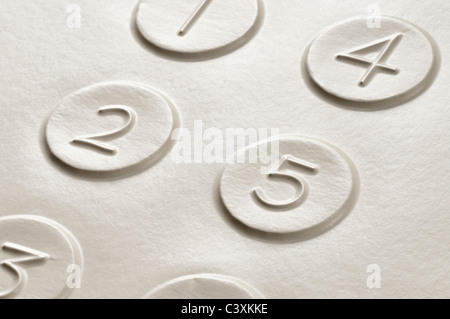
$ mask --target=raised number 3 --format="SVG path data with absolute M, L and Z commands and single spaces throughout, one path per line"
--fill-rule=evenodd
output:
M 117 148 L 106 143 L 101 140 L 115 139 L 127 133 L 134 125 L 136 121 L 136 115 L 135 111 L 128 107 L 120 105 L 113 105 L 109 106 L 101 107 L 98 111 L 99 114 L 103 114 L 106 112 L 121 112 L 125 113 L 128 119 L 126 123 L 120 128 L 109 132 L 88 136 L 78 137 L 73 140 L 72 143 L 76 143 L 88 145 L 96 148 L 102 151 L 113 155 L 117 153 Z
M 278 207 L 286 207 L 291 205 L 297 202 L 307 195 L 306 189 L 308 188 L 306 181 L 302 178 L 298 176 L 294 175 L 290 173 L 283 173 L 279 172 L 284 162 L 288 161 L 287 162 L 303 168 L 314 174 L 318 173 L 319 168 L 317 165 L 301 160 L 290 155 L 283 156 L 279 165 L 276 172 L 269 173 L 268 176 L 273 177 L 282 178 L 292 180 L 298 184 L 298 188 L 297 193 L 294 198 L 282 201 L 270 199 L 259 187 L 253 189 L 253 192 L 257 199 L 267 206 Z
M 6 290 L 0 292 L 0 298 L 5 298 L 10 296 L 16 293 L 21 290 L 25 283 L 26 277 L 27 276 L 26 271 L 22 268 L 16 265 L 16 263 L 23 263 L 27 262 L 43 260 L 47 260 L 50 256 L 47 254 L 27 247 L 12 243 L 7 242 L 3 244 L 2 248 L 23 253 L 30 256 L 24 257 L 20 257 L 6 260 L 0 263 L 0 265 L 8 268 L 15 273 L 17 277 L 17 281 L 14 286 Z

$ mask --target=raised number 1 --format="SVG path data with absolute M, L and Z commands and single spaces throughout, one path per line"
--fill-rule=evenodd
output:
M 182 36 L 185 35 L 192 25 L 210 2 L 212 0 L 202 0 L 191 15 L 190 15 L 186 21 L 178 31 L 178 35 Z

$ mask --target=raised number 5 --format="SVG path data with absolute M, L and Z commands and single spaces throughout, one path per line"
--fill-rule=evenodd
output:
M 293 181 L 298 185 L 298 189 L 296 194 L 293 199 L 283 200 L 274 200 L 270 198 L 258 187 L 253 189 L 253 192 L 257 199 L 267 206 L 278 207 L 286 207 L 292 205 L 300 200 L 307 195 L 306 191 L 308 187 L 306 181 L 302 178 L 291 173 L 283 172 L 279 172 L 285 162 L 287 162 L 307 170 L 313 174 L 317 174 L 319 169 L 317 165 L 301 160 L 290 155 L 283 156 L 279 165 L 276 172 L 269 173 L 268 175 L 269 177 L 280 178 L 289 180 Z
M 21 290 L 25 283 L 27 274 L 24 269 L 16 265 L 18 263 L 22 263 L 35 261 L 46 260 L 50 257 L 48 254 L 23 246 L 16 244 L 7 242 L 3 244 L 2 248 L 22 253 L 28 255 L 27 257 L 21 257 L 9 259 L 4 261 L 0 263 L 0 267 L 1 266 L 8 268 L 16 274 L 17 280 L 13 287 L 3 291 L 0 291 L 0 298 L 5 298 L 10 296 L 16 293 Z

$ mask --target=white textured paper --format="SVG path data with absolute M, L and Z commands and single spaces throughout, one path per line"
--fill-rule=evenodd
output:
M 218 58 L 195 62 L 167 57 L 148 48 L 137 37 L 132 19 L 138 1 L 115 0 L 99 1 L 78 0 L 81 10 L 81 28 L 67 28 L 67 0 L 44 0 L 26 1 L 2 0 L 0 4 L 0 105 L 2 113 L 0 117 L 0 215 L 33 214 L 53 219 L 68 228 L 77 238 L 83 249 L 85 265 L 82 287 L 71 295 L 75 298 L 140 298 L 157 286 L 176 277 L 200 273 L 216 273 L 242 279 L 270 298 L 367 297 L 450 297 L 449 267 L 450 259 L 450 163 L 449 130 L 450 106 L 450 33 L 448 29 L 449 1 L 377 1 L 383 14 L 399 17 L 419 25 L 431 35 L 439 46 L 442 61 L 436 79 L 427 91 L 407 103 L 391 108 L 368 111 L 333 105 L 310 90 L 302 77 L 301 64 L 305 50 L 315 36 L 331 24 L 366 13 L 371 1 L 287 1 L 265 0 L 265 15 L 261 29 L 244 47 Z M 222 164 L 175 164 L 168 154 L 149 169 L 131 177 L 107 181 L 71 174 L 55 163 L 45 146 L 44 131 L 46 119 L 64 97 L 84 87 L 107 81 L 134 81 L 162 90 L 177 105 L 183 127 L 193 130 L 194 120 L 202 120 L 204 126 L 221 128 L 276 127 L 283 134 L 297 134 L 314 137 L 337 145 L 352 158 L 360 173 L 361 191 L 355 209 L 340 223 L 324 234 L 304 241 L 286 243 L 272 242 L 248 233 L 223 210 L 218 194 L 218 178 Z M 381 267 L 381 289 L 369 289 L 366 283 L 370 263 Z

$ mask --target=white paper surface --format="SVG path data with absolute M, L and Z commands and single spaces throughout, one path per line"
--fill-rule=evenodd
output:
M 264 0 L 265 14 L 262 28 L 244 47 L 221 57 L 196 62 L 171 58 L 147 48 L 133 36 L 132 19 L 137 2 L 121 0 L 98 1 L 76 0 L 81 9 L 81 29 L 66 26 L 68 1 L 45 0 L 26 1 L 2 0 L 0 4 L 0 105 L 2 112 L 0 119 L 0 215 L 33 214 L 53 219 L 66 227 L 76 236 L 83 250 L 85 265 L 82 287 L 72 294 L 72 298 L 140 298 L 157 286 L 176 277 L 200 273 L 216 273 L 243 279 L 269 298 L 362 297 L 366 298 L 421 297 L 450 297 L 449 265 L 450 226 L 449 217 L 450 168 L 449 125 L 450 36 L 448 22 L 449 1 L 377 1 L 383 14 L 399 17 L 421 26 L 438 42 L 442 59 L 437 78 L 427 91 L 403 105 L 381 110 L 365 110 L 340 107 L 329 103 L 311 91 L 302 79 L 301 64 L 305 50 L 315 36 L 331 24 L 365 13 L 372 1 L 286 1 Z M 247 233 L 223 211 L 218 195 L 218 178 L 222 164 L 175 164 L 168 154 L 152 167 L 136 175 L 116 180 L 101 180 L 71 173 L 57 165 L 46 150 L 43 131 L 47 118 L 64 97 L 84 87 L 107 81 L 134 81 L 160 89 L 174 102 L 180 114 L 182 126 L 191 130 L 195 120 L 202 120 L 204 126 L 221 128 L 276 127 L 283 134 L 297 134 L 315 137 L 337 145 L 353 159 L 360 173 L 361 190 L 357 206 L 340 224 L 320 236 L 301 242 L 282 243 L 267 241 Z M 366 268 L 371 264 L 380 265 L 382 285 L 380 289 L 368 289 Z

